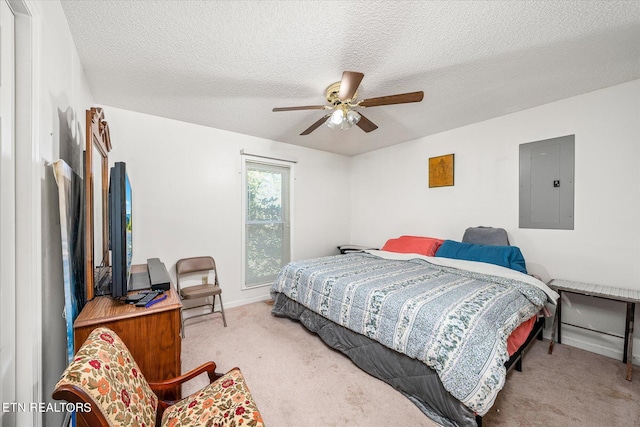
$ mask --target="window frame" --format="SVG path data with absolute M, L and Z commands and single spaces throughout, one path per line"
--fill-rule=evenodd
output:
M 247 257 L 247 211 L 248 205 L 247 176 L 247 172 L 252 165 L 262 165 L 266 167 L 284 168 L 288 170 L 288 192 L 285 196 L 288 200 L 288 210 L 284 216 L 288 217 L 288 221 L 284 220 L 284 226 L 288 228 L 288 236 L 289 256 L 288 263 L 293 257 L 293 198 L 294 168 L 292 162 L 282 160 L 272 159 L 265 160 L 263 157 L 247 155 L 242 155 L 242 172 L 241 170 L 242 181 L 241 185 L 242 189 L 241 237 L 241 290 L 250 290 L 262 288 L 269 286 L 274 282 L 270 280 L 260 283 L 247 286 L 246 255 Z

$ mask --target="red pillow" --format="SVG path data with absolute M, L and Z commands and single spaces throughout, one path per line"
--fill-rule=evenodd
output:
M 427 237 L 413 236 L 401 236 L 400 238 L 394 239 L 389 239 L 382 248 L 381 250 L 386 251 L 402 253 L 414 253 L 427 256 L 435 256 L 436 252 L 444 240 Z

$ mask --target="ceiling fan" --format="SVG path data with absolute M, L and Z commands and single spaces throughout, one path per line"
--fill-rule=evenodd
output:
M 281 107 L 273 108 L 273 112 L 301 110 L 335 110 L 325 115 L 299 135 L 307 135 L 325 123 L 331 128 L 349 129 L 355 124 L 365 132 L 371 132 L 379 127 L 360 113 L 356 109 L 386 105 L 419 102 L 423 100 L 424 95 L 422 91 L 371 98 L 357 101 L 357 90 L 364 76 L 362 72 L 344 71 L 340 82 L 333 83 L 326 90 L 326 99 L 330 105 L 321 105 L 290 107 Z

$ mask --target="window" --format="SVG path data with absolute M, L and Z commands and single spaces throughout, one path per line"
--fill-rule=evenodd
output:
M 290 181 L 291 171 L 290 166 L 281 164 L 261 162 L 245 159 L 244 168 L 244 254 L 243 259 L 244 287 L 248 288 L 264 285 L 269 285 L 276 277 L 282 267 L 290 261 Z

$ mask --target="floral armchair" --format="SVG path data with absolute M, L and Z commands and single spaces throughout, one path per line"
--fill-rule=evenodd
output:
M 196 426 L 246 426 L 257 427 L 264 426 L 260 413 L 254 402 L 240 370 L 235 368 L 223 375 L 215 373 L 216 363 L 209 362 L 177 378 L 157 383 L 148 383 L 123 342 L 114 332 L 107 328 L 97 328 L 89 336 L 63 374 L 52 395 L 54 399 L 67 401 L 76 404 L 77 414 L 90 426 Z M 186 381 L 206 372 L 211 383 L 201 390 L 177 402 L 163 401 L 156 396 L 155 392 L 176 388 Z

